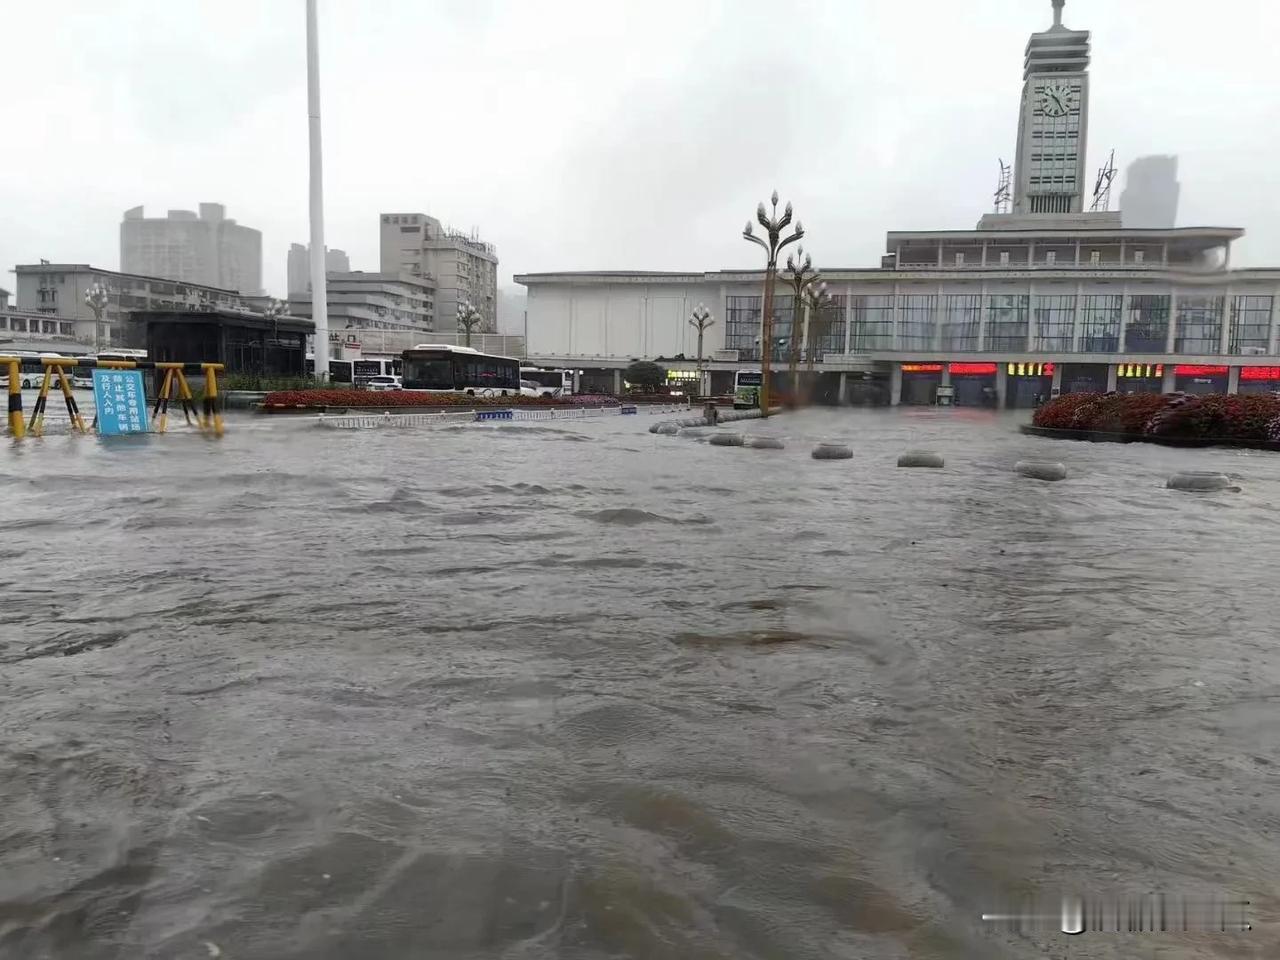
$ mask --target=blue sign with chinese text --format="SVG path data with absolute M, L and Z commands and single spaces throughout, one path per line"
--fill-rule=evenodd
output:
M 142 371 L 136 370 L 93 369 L 93 387 L 99 435 L 103 436 L 144 433 L 149 431 Z

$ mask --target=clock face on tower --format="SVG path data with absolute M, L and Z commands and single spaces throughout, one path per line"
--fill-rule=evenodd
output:
M 1044 87 L 1040 101 L 1041 110 L 1046 115 L 1052 117 L 1060 117 L 1066 115 L 1072 107 L 1074 92 L 1070 86 L 1060 83 L 1050 83 Z

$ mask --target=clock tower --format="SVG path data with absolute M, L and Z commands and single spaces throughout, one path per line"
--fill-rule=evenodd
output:
M 1013 214 L 1069 214 L 1082 212 L 1086 178 L 1090 45 L 1090 32 L 1067 29 L 1062 22 L 1064 0 L 1052 0 L 1054 23 L 1048 30 L 1033 34 L 1027 44 L 1024 65 L 1024 82 L 1019 121 L 1013 204 Z

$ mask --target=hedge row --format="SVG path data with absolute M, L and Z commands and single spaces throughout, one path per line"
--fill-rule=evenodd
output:
M 1243 395 L 1069 394 L 1050 401 L 1034 412 L 1033 425 L 1046 428 L 1095 431 L 1138 436 L 1280 442 L 1280 397 L 1265 395 Z

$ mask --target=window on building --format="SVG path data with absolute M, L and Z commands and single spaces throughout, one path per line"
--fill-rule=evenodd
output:
M 1045 262 L 1051 265 L 1056 264 L 1057 256 L 1057 251 L 1051 250 L 1045 254 Z
M 817 316 L 810 315 L 809 343 L 815 348 L 819 360 L 826 355 L 837 355 L 845 353 L 846 326 L 846 298 L 842 295 L 832 296 Z
M 1090 261 L 1091 265 L 1098 265 L 1101 261 L 1101 250 L 1092 250 L 1090 253 Z
M 852 330 L 852 350 L 859 352 L 878 350 L 891 350 L 893 346 L 893 295 L 858 295 L 851 298 Z
M 1124 351 L 1136 353 L 1166 353 L 1167 339 L 1170 315 L 1170 297 L 1166 295 L 1136 295 L 1131 297 L 1124 339 Z
M 27 322 L 26 318 L 16 317 L 11 318 L 11 329 L 15 332 L 27 332 Z
M 1066 352 L 1072 350 L 1074 334 L 1075 304 L 1076 299 L 1075 295 L 1037 295 L 1034 299 L 1034 334 L 1032 348 L 1038 351 Z
M 1000 266 L 1008 266 L 1010 262 L 1010 253 L 1007 251 L 1001 251 L 1000 254 Z
M 982 298 L 980 294 L 954 294 L 942 296 L 940 306 L 940 342 L 942 351 L 976 351 L 979 347 L 979 334 L 981 318 Z
M 988 351 L 1026 351 L 1029 307 L 1030 296 L 1013 294 L 992 294 L 989 299 L 987 314 L 986 341 L 983 348 Z
M 938 297 L 932 295 L 904 294 L 898 297 L 899 313 L 899 349 L 910 350 L 930 350 L 934 349 L 935 333 L 935 309 Z
M 956 252 L 954 255 L 954 262 L 955 266 L 963 266 L 965 261 L 965 254 L 962 252 Z
M 1220 353 L 1224 298 L 1220 296 L 1180 296 L 1178 300 L 1175 342 L 1175 353 L 1195 355 Z
M 1134 263 L 1139 264 L 1144 263 L 1145 257 L 1145 251 L 1141 250 L 1134 251 Z
M 1119 295 L 1085 295 L 1081 302 L 1081 333 L 1080 348 L 1081 352 L 1096 353 L 1113 353 L 1119 349 L 1119 331 L 1123 302 L 1123 297 Z
M 756 356 L 757 339 L 760 335 L 761 297 L 732 296 L 726 298 L 726 310 L 725 345 L 727 349 L 738 350 L 741 360 Z
M 1270 352 L 1270 325 L 1273 303 L 1272 296 L 1241 295 L 1232 298 L 1229 352 L 1238 355 L 1257 355 Z

